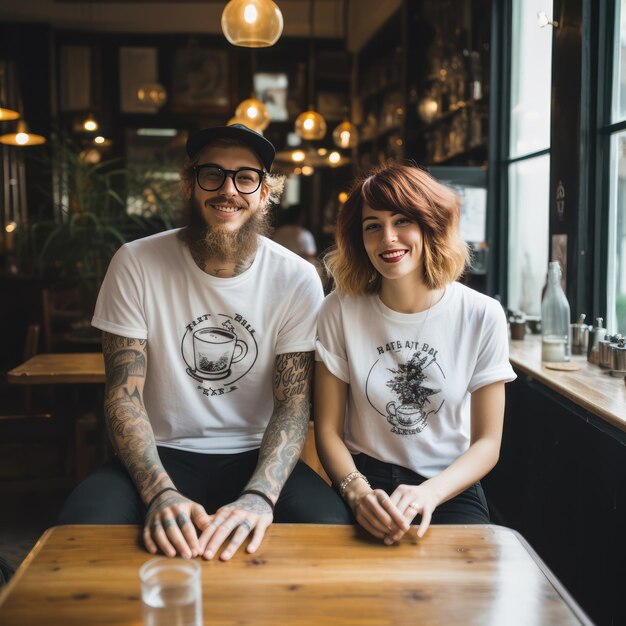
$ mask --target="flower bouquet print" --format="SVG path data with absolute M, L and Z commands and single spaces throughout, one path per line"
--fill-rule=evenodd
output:
M 397 349 L 387 351 L 383 358 L 376 361 L 370 370 L 366 386 L 366 392 L 369 402 L 392 426 L 391 430 L 394 434 L 407 435 L 419 434 L 427 425 L 428 417 L 441 409 L 443 402 L 435 402 L 433 396 L 440 393 L 442 389 L 429 387 L 427 373 L 429 368 L 433 368 L 433 373 L 437 370 L 436 378 L 443 375 L 436 359 L 437 352 L 425 344 L 416 349 L 420 344 L 416 342 L 389 342 L 397 345 Z M 385 393 L 385 404 L 381 402 L 383 398 L 370 393 L 371 389 L 385 389 L 385 387 L 393 392 L 394 399 L 389 400 L 389 394 Z M 393 366 L 388 362 L 392 357 L 394 361 Z M 411 350 L 407 351 L 408 344 L 411 344 Z

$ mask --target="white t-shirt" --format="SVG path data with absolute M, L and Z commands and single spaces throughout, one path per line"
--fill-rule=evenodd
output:
M 311 264 L 264 237 L 260 237 L 258 250 L 250 268 L 234 278 L 218 278 L 207 274 L 198 268 L 188 248 L 177 236 L 178 231 L 168 231 L 124 245 L 114 256 L 100 291 L 92 323 L 97 328 L 120 336 L 147 340 L 147 373 L 144 391 L 145 405 L 158 445 L 207 453 L 236 453 L 258 448 L 273 408 L 273 376 L 275 357 L 279 354 L 314 350 L 316 317 L 323 300 L 323 291 L 319 277 Z
M 505 314 L 498 302 L 455 281 L 447 285 L 442 299 L 428 311 L 412 314 L 398 313 L 385 306 L 376 294 L 354 298 L 333 292 L 324 302 L 318 321 L 317 359 L 322 361 L 331 373 L 349 385 L 348 403 L 344 429 L 345 443 L 352 453 L 363 453 L 383 461 L 406 467 L 428 478 L 440 473 L 470 446 L 470 394 L 478 388 L 497 381 L 510 381 L 516 378 L 508 359 L 508 334 Z

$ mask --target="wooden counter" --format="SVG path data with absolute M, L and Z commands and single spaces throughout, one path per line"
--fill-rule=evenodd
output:
M 510 362 L 516 369 L 528 375 L 626 433 L 626 386 L 623 379 L 611 376 L 610 371 L 588 363 L 586 356 L 573 355 L 570 362 L 581 367 L 578 371 L 557 371 L 546 368 L 541 362 L 541 335 L 526 335 L 525 340 L 510 340 Z

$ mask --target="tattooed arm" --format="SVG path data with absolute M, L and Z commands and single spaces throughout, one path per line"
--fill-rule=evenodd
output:
M 106 381 L 104 412 L 107 429 L 112 446 L 127 470 L 146 506 L 151 503 L 146 515 L 143 537 L 148 552 L 155 553 L 159 547 L 168 556 L 180 555 L 189 558 L 201 552 L 195 527 L 203 530 L 210 521 L 202 506 L 189 500 L 174 490 L 175 486 L 165 470 L 160 460 L 153 431 L 143 401 L 143 391 L 147 368 L 147 341 L 119 336 L 103 332 L 103 352 L 105 361 Z M 169 489 L 156 498 L 154 497 L 166 488 Z
M 257 466 L 244 491 L 253 490 L 265 494 L 272 502 L 276 502 L 285 483 L 299 459 L 306 435 L 310 416 L 310 393 L 313 359 L 312 351 L 277 355 L 274 367 L 274 409 L 262 439 Z M 252 537 L 247 549 L 249 553 L 256 551 L 273 519 L 272 511 L 269 505 L 261 496 L 246 493 L 235 502 L 220 508 L 216 513 L 204 537 L 208 542 L 204 558 L 211 559 L 233 530 L 237 529 L 230 542 L 220 556 L 223 561 L 231 558 L 247 536 L 252 532 Z

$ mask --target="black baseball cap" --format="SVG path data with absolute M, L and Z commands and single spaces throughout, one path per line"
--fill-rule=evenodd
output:
M 211 142 L 218 139 L 227 138 L 238 140 L 250 147 L 256 154 L 266 170 L 270 171 L 275 155 L 275 148 L 272 143 L 260 134 L 242 124 L 235 124 L 227 126 L 218 126 L 204 129 L 191 134 L 188 139 L 186 146 L 187 153 L 191 159 L 205 146 Z

